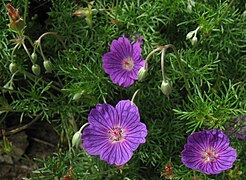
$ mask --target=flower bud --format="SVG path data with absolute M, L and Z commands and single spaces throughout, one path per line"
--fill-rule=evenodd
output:
M 186 40 L 191 39 L 193 36 L 195 32 L 193 31 L 189 32 L 186 36 Z
M 37 53 L 36 55 L 35 51 L 31 54 L 31 58 L 34 65 L 37 61 Z
M 51 73 L 52 71 L 52 64 L 50 60 L 45 60 L 43 63 L 43 65 L 45 69 L 48 73 Z
M 5 90 L 6 89 L 11 90 L 9 92 L 10 94 L 12 89 L 13 91 L 14 87 L 13 89 L 13 83 L 10 79 L 10 81 L 6 83 L 3 87 L 4 88 L 6 88 L 4 89 L 3 89 L 3 93 L 7 92 L 7 90 Z
M 167 96 L 169 96 L 171 93 L 172 88 L 171 87 L 169 83 L 167 82 L 169 81 L 164 81 L 163 79 L 161 86 L 161 90 L 163 93 L 164 94 Z
M 72 142 L 72 147 L 76 147 L 77 148 L 81 142 L 81 133 L 82 132 L 78 131 L 73 135 Z
M 9 66 L 9 69 L 12 75 L 13 74 L 18 70 L 17 64 L 13 62 L 11 62 Z
M 192 12 L 192 5 L 190 4 L 187 5 L 187 10 L 190 12 Z
M 84 92 L 79 92 L 81 93 L 77 93 L 73 96 L 73 100 L 77 100 L 80 99 L 83 93 Z
M 9 25 L 10 29 L 11 29 L 17 32 L 21 32 L 24 29 L 25 25 L 24 20 L 21 18 L 20 17 L 18 11 L 19 10 L 14 8 L 14 6 L 13 8 L 9 2 L 7 5 L 8 11 L 8 15 L 10 20 L 10 24 Z
M 139 82 L 143 81 L 146 77 L 148 73 L 145 67 L 143 67 L 139 70 L 138 75 L 138 80 Z
M 33 66 L 32 64 L 32 72 L 37 76 L 39 76 L 41 71 L 40 66 L 38 64 L 34 64 Z
M 194 47 L 196 45 L 198 40 L 196 36 L 195 36 L 191 39 L 191 43 Z

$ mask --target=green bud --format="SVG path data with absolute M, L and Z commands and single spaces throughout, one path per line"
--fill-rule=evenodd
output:
M 143 67 L 139 70 L 138 75 L 138 80 L 139 82 L 143 81 L 146 77 L 148 73 L 145 67 Z
M 51 73 L 53 68 L 51 67 L 53 66 L 50 60 L 45 60 L 43 63 L 43 65 L 45 69 L 48 73 Z
M 169 83 L 167 82 L 169 81 L 162 81 L 161 88 L 161 90 L 163 93 L 164 94 L 167 96 L 169 96 L 171 93 L 172 88 L 171 87 Z
M 6 88 L 3 90 L 3 94 L 4 93 L 8 91 L 6 90 L 5 89 L 11 90 L 15 89 L 13 87 L 13 82 L 11 80 L 7 82 L 3 87 L 4 88 Z M 10 91 L 9 91 L 10 93 L 12 92 Z
M 187 6 L 187 10 L 190 12 L 192 12 L 192 8 L 191 4 L 188 4 Z
M 77 100 L 80 99 L 83 93 L 84 92 L 80 93 L 82 92 L 78 93 L 77 93 L 73 96 L 73 100 Z
M 9 66 L 9 69 L 12 75 L 13 74 L 18 70 L 17 64 L 13 62 L 11 62 Z
M 37 53 L 36 55 L 35 51 L 31 54 L 31 58 L 34 65 L 37 61 Z
M 192 38 L 195 32 L 193 31 L 189 32 L 186 36 L 186 38 L 187 40 Z
M 32 64 L 32 72 L 37 76 L 39 76 L 41 71 L 40 66 L 38 64 L 34 64 L 33 66 Z
M 78 148 L 79 144 L 80 146 L 81 140 L 81 133 L 82 132 L 78 131 L 73 135 L 72 142 L 72 147 L 74 147 Z
M 196 45 L 198 40 L 196 36 L 195 36 L 191 39 L 191 43 L 194 47 Z

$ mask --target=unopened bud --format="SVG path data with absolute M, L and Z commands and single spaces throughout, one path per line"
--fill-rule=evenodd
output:
M 18 70 L 17 64 L 13 62 L 11 62 L 9 66 L 9 69 L 12 75 L 13 74 Z
M 81 133 L 82 132 L 78 131 L 73 135 L 72 142 L 72 147 L 74 147 L 78 148 L 79 144 L 80 146 L 81 140 Z
M 139 82 L 143 81 L 146 77 L 148 73 L 145 67 L 143 67 L 139 70 L 138 75 L 138 81 L 141 81 Z
M 73 100 L 77 100 L 80 99 L 83 93 L 84 92 L 79 92 L 81 93 L 77 93 L 73 96 Z
M 45 60 L 43 63 L 43 65 L 45 69 L 48 73 L 51 73 L 52 71 L 52 66 L 53 66 L 50 60 Z
M 191 39 L 191 43 L 194 47 L 196 45 L 198 40 L 196 36 L 195 36 Z
M 37 76 L 39 76 L 41 71 L 40 66 L 38 64 L 34 64 L 33 66 L 32 64 L 32 72 Z
M 190 12 L 192 12 L 192 5 L 190 4 L 187 5 L 187 10 Z
M 31 55 L 32 62 L 35 64 L 37 61 L 37 55 L 34 51 Z
M 8 91 L 6 90 L 5 90 L 6 89 L 10 90 L 9 92 L 11 92 L 11 90 L 15 89 L 13 87 L 13 82 L 11 81 L 8 82 L 2 87 L 5 88 L 5 89 L 3 91 L 4 93 Z
M 186 38 L 187 40 L 192 38 L 195 32 L 193 31 L 189 32 L 186 36 Z
M 167 96 L 169 96 L 171 93 L 172 88 L 171 88 L 170 84 L 166 81 L 162 81 L 161 88 L 161 90 L 163 93 L 164 94 Z

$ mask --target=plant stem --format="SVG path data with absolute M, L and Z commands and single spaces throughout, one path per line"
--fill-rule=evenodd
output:
M 146 65 L 148 60 L 149 60 L 152 55 L 153 54 L 158 51 L 162 49 L 162 47 L 159 47 L 150 52 L 146 58 L 146 59 L 144 63 L 144 67 L 146 70 Z
M 188 78 L 187 80 L 184 70 L 184 66 L 183 68 L 182 62 L 178 54 L 178 52 L 175 46 L 171 44 L 167 44 L 169 45 L 165 45 L 163 48 L 169 49 L 167 48 L 172 48 L 172 50 L 173 50 L 178 62 L 179 67 L 181 71 L 182 76 L 183 76 L 186 88 L 188 92 L 189 96 L 191 96 L 191 92 L 189 87 Z
M 166 53 L 166 48 L 164 48 L 162 49 L 161 60 L 161 67 L 162 73 L 163 81 L 166 82 L 165 72 L 164 67 L 165 69 L 164 63 L 165 51 Z
M 136 96 L 140 89 L 139 89 L 135 91 L 132 97 L 131 102 L 134 103 L 134 100 Z

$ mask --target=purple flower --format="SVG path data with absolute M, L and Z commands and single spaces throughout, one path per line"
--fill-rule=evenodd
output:
M 140 122 L 140 117 L 138 107 L 129 100 L 122 100 L 114 107 L 108 104 L 98 104 L 95 109 L 92 109 L 88 117 L 90 125 L 85 128 L 82 135 L 83 147 L 89 154 L 94 155 L 99 155 L 101 160 L 107 161 L 110 164 L 115 164 L 119 166 L 124 164 L 130 160 L 133 154 L 133 151 L 135 151 L 141 143 L 145 143 L 145 139 L 147 132 L 146 125 Z
M 187 144 L 186 143 L 182 152 L 182 161 L 187 167 L 198 170 L 206 174 L 218 174 L 222 171 L 232 168 L 233 164 L 236 159 L 237 154 L 235 149 L 229 146 L 229 138 L 220 130 L 204 130 L 206 131 L 197 132 L 192 134 L 188 137 Z
M 110 48 L 110 52 L 105 53 L 102 59 L 103 61 L 103 68 L 106 73 L 110 75 L 111 80 L 115 83 L 121 85 L 119 86 L 127 87 L 131 86 L 134 82 L 134 81 L 138 79 L 138 72 L 140 68 L 144 66 L 144 60 L 141 55 L 142 50 L 140 46 L 140 43 L 137 43 L 131 44 L 127 38 L 120 38 L 117 40 L 113 40 L 111 45 Z
M 237 137 L 239 139 L 246 139 L 246 116 L 242 116 L 241 118 L 237 118 L 233 119 L 234 120 L 230 122 L 228 119 L 227 122 L 229 122 L 229 125 L 226 125 L 228 131 L 230 131 L 227 133 L 234 137 Z

